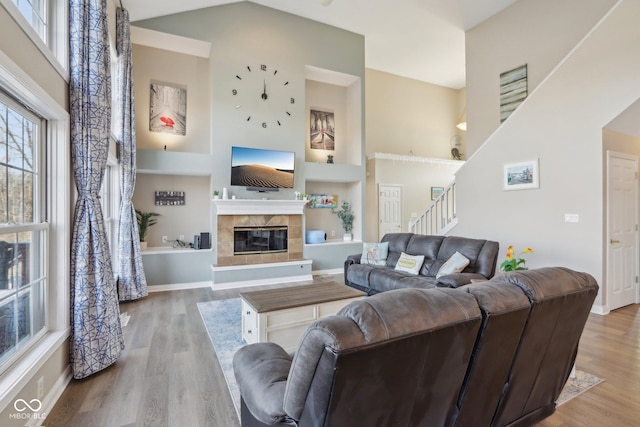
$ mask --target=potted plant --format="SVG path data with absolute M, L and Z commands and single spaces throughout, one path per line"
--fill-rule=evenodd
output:
M 332 213 L 336 214 L 342 222 L 342 226 L 344 231 L 343 240 L 348 241 L 352 240 L 352 234 L 353 222 L 354 216 L 349 202 L 343 201 L 339 210 L 332 209 Z
M 213 193 L 213 198 L 215 199 L 219 199 L 219 192 L 218 190 L 214 190 Z
M 524 254 L 533 252 L 533 248 L 527 247 L 519 254 L 517 258 L 514 255 L 514 250 L 513 246 L 509 246 L 507 251 L 506 258 L 500 265 L 500 270 L 505 272 L 521 270 L 527 270 L 526 261 L 522 256 Z
M 140 245 L 141 250 L 145 250 L 147 246 L 147 242 L 145 241 L 145 237 L 147 233 L 149 228 L 158 222 L 153 218 L 161 215 L 154 212 L 145 212 L 135 209 L 139 231 Z

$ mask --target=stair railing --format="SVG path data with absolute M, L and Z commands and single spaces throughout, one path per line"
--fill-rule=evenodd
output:
M 455 181 L 445 188 L 442 194 L 420 215 L 416 218 L 409 221 L 409 232 L 427 235 L 444 235 L 454 227 L 458 221 L 456 213 L 456 198 L 455 194 L 456 186 Z

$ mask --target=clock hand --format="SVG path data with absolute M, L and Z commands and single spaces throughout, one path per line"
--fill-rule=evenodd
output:
M 265 100 L 269 97 L 268 96 L 266 90 L 266 80 L 264 80 L 264 85 L 263 92 L 261 96 L 262 99 Z

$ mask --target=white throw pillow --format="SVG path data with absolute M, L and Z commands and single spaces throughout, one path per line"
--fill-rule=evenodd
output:
M 416 256 L 405 254 L 407 253 L 402 252 L 395 266 L 395 270 L 406 272 L 414 275 L 418 274 L 421 268 L 424 261 L 424 255 L 416 255 Z
M 389 242 L 382 243 L 363 243 L 363 251 L 360 263 L 363 264 L 381 265 L 385 265 L 388 255 L 388 250 Z
M 466 257 L 458 252 L 455 252 L 441 267 L 437 273 L 435 278 L 439 278 L 442 276 L 455 273 L 461 273 L 464 269 L 470 262 Z

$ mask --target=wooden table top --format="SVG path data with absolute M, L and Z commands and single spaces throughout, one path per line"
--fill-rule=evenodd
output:
M 316 284 L 287 287 L 266 290 L 243 292 L 239 295 L 259 313 L 304 306 L 345 299 L 361 297 L 366 295 L 366 293 L 336 282 L 329 282 L 321 284 Z

